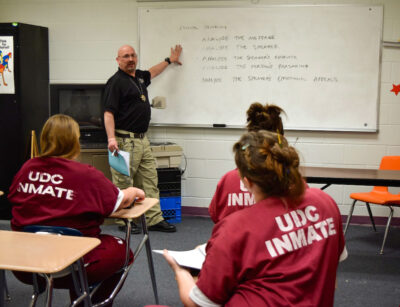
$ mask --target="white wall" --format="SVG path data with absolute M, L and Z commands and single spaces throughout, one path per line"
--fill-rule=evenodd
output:
M 139 2 L 132 0 L 0 0 L 0 22 L 19 22 L 44 26 L 49 28 L 50 45 L 50 78 L 52 83 L 95 83 L 104 82 L 116 69 L 115 55 L 118 47 L 126 43 L 137 46 L 138 42 L 137 7 L 143 6 L 181 7 L 188 6 L 239 5 L 312 4 L 384 4 L 384 41 L 399 41 L 400 34 L 400 0 L 367 0 L 341 1 L 337 0 L 301 1 L 266 0 L 218 1 Z M 311 166 L 331 166 L 369 168 L 377 168 L 382 155 L 400 155 L 400 97 L 391 92 L 392 84 L 400 84 L 400 48 L 392 48 L 384 47 L 382 54 L 381 95 L 379 114 L 379 133 L 308 132 L 288 131 L 286 135 L 291 143 L 300 151 L 303 164 Z M 207 207 L 213 194 L 219 178 L 227 171 L 234 168 L 231 149 L 233 144 L 244 130 L 205 129 L 195 128 L 173 128 L 153 127 L 149 130 L 152 141 L 172 141 L 182 145 L 187 161 L 187 167 L 183 179 L 183 206 Z M 335 198 L 343 214 L 347 214 L 350 202 L 349 193 L 359 191 L 368 191 L 371 187 L 332 186 L 325 190 Z M 374 215 L 387 216 L 386 209 L 373 207 Z M 355 214 L 365 215 L 365 206 L 355 209 Z M 400 216 L 400 212 L 396 211 L 395 216 Z M 166 57 L 169 51 L 165 50 Z

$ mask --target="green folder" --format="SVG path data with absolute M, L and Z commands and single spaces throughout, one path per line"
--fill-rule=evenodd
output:
M 108 158 L 110 166 L 117 171 L 122 174 L 128 176 L 130 176 L 129 157 L 130 157 L 129 152 L 123 151 L 114 152 L 108 151 Z

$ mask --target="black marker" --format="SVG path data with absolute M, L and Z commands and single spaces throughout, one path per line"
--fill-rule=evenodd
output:
M 226 124 L 213 124 L 213 127 L 218 127 L 225 128 L 226 126 Z

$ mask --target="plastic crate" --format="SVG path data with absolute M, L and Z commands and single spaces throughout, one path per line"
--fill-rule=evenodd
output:
M 181 195 L 181 170 L 178 168 L 165 168 L 163 169 L 157 169 L 158 177 L 158 188 L 160 192 L 160 197 L 164 197 L 179 196 Z
M 157 168 L 158 180 L 159 183 L 168 182 L 180 182 L 181 180 L 181 172 L 180 168 Z
M 160 193 L 160 197 L 180 196 L 181 196 L 181 182 L 163 182 L 165 183 L 160 183 L 158 184 L 158 188 Z
M 180 196 L 178 197 L 160 197 L 160 204 L 162 212 L 164 219 L 170 223 L 177 223 L 181 222 L 181 198 Z

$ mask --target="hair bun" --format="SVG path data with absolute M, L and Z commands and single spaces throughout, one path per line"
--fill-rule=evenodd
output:
M 280 114 L 285 112 L 281 108 L 275 105 L 271 105 L 267 104 L 265 106 L 258 102 L 254 102 L 256 103 L 251 104 L 247 112 L 247 130 L 252 131 L 265 130 L 275 132 L 279 131 L 279 133 L 283 134 L 283 127 L 282 120 Z
M 304 192 L 304 182 L 298 168 L 299 164 L 299 157 L 296 150 L 288 144 L 287 140 L 282 135 L 268 131 L 262 130 L 248 132 L 242 135 L 241 139 L 233 147 L 235 154 L 235 161 L 241 175 L 257 185 L 263 191 L 265 195 L 280 197 L 287 197 L 297 201 L 301 198 Z

